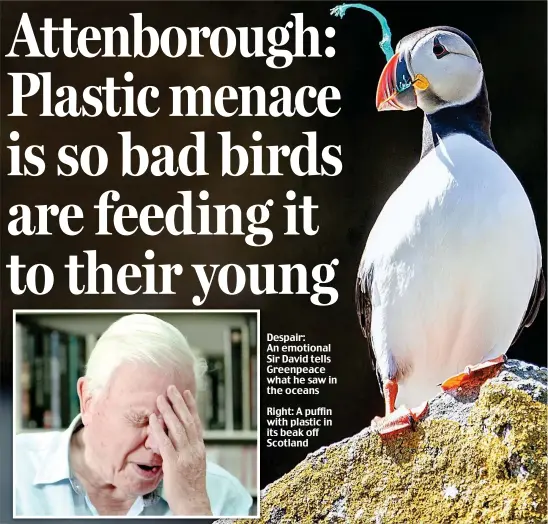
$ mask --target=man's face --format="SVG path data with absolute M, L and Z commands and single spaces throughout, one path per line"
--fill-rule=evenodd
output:
M 88 401 L 84 402 L 82 416 L 85 426 L 86 463 L 91 467 L 103 482 L 110 484 L 131 495 L 143 495 L 151 492 L 156 488 L 162 477 L 162 460 L 157 443 L 152 435 L 149 427 L 148 418 L 151 413 L 155 413 L 159 418 L 160 423 L 165 426 L 157 407 L 156 400 L 159 395 L 166 395 L 168 386 L 174 384 L 181 393 L 188 388 L 195 396 L 195 382 L 191 369 L 180 373 L 162 370 L 154 366 L 141 363 L 124 363 L 115 370 L 108 385 Z

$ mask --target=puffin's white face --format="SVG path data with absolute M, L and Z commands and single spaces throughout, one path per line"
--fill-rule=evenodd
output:
M 437 30 L 425 35 L 417 42 L 398 44 L 395 54 L 386 65 L 381 75 L 377 91 L 377 107 L 379 111 L 388 110 L 412 110 L 418 106 L 426 113 L 433 113 L 443 108 L 465 104 L 477 97 L 481 89 L 483 80 L 483 69 L 470 45 L 458 35 L 449 31 Z
M 416 89 L 418 106 L 426 113 L 432 113 L 442 108 L 457 105 L 462 105 L 471 101 L 479 94 L 483 80 L 483 69 L 471 47 L 458 35 L 444 31 L 437 31 L 426 36 L 415 45 L 407 57 L 407 62 L 410 73 L 415 77 L 420 74 L 427 80 L 429 85 L 426 89 Z

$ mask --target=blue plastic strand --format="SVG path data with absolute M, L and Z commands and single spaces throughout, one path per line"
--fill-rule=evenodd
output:
M 382 14 L 375 9 L 363 4 L 342 4 L 331 9 L 329 14 L 342 18 L 348 8 L 357 8 L 373 13 L 381 24 L 382 32 L 382 39 L 378 44 L 385 55 L 387 63 L 394 54 L 391 44 L 391 32 L 386 19 Z

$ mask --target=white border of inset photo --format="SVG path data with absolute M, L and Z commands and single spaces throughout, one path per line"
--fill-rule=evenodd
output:
M 38 309 L 15 309 L 12 315 L 13 394 L 12 434 L 13 438 L 13 472 L 12 515 L 14 519 L 129 519 L 222 519 L 260 519 L 260 363 L 260 310 L 256 309 L 179 309 Z M 165 321 L 167 315 L 188 314 L 202 315 L 207 314 L 256 314 L 256 332 L 242 336 L 255 336 L 257 349 L 256 362 L 256 429 L 248 430 L 219 430 L 205 431 L 205 439 L 207 445 L 208 436 L 214 441 L 234 438 L 237 442 L 241 439 L 256 443 L 256 493 L 250 492 L 256 501 L 256 514 L 252 515 L 186 516 L 49 516 L 26 516 L 16 515 L 16 460 L 15 438 L 20 417 L 21 402 L 20 381 L 16 373 L 21 371 L 17 369 L 18 356 L 16 334 L 16 322 L 18 315 L 47 315 L 53 317 L 59 315 L 61 323 L 44 327 L 54 330 L 59 330 L 63 324 L 63 317 L 74 315 L 126 315 L 136 313 L 161 315 Z M 230 346 L 230 333 L 227 333 L 223 348 L 226 353 Z M 244 398 L 249 398 L 251 394 L 248 382 L 248 389 L 243 391 Z M 229 368 L 225 373 L 231 382 L 232 374 L 229 361 Z M 232 423 L 230 416 L 227 420 L 229 428 Z M 244 363 L 249 362 L 244 354 Z M 244 420 L 244 424 L 248 425 L 249 421 Z

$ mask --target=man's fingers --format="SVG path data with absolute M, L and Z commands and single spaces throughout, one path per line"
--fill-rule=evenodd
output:
M 168 401 L 162 394 L 157 399 L 157 405 L 164 419 L 168 431 L 168 435 L 175 449 L 180 450 L 186 446 L 188 442 L 188 438 L 184 426 Z
M 174 448 L 171 441 L 164 431 L 158 420 L 156 415 L 152 413 L 149 418 L 149 422 L 152 434 L 157 443 L 159 447 L 160 452 L 163 458 L 172 452 Z
M 198 439 L 198 430 L 194 418 L 189 409 L 185 400 L 174 385 L 170 385 L 167 390 L 168 396 L 172 404 L 173 410 L 183 425 L 187 436 L 190 443 L 195 443 Z
M 194 420 L 197 432 L 198 439 L 203 439 L 203 429 L 196 402 L 193 395 L 188 389 L 183 392 L 183 397 L 190 412 Z

